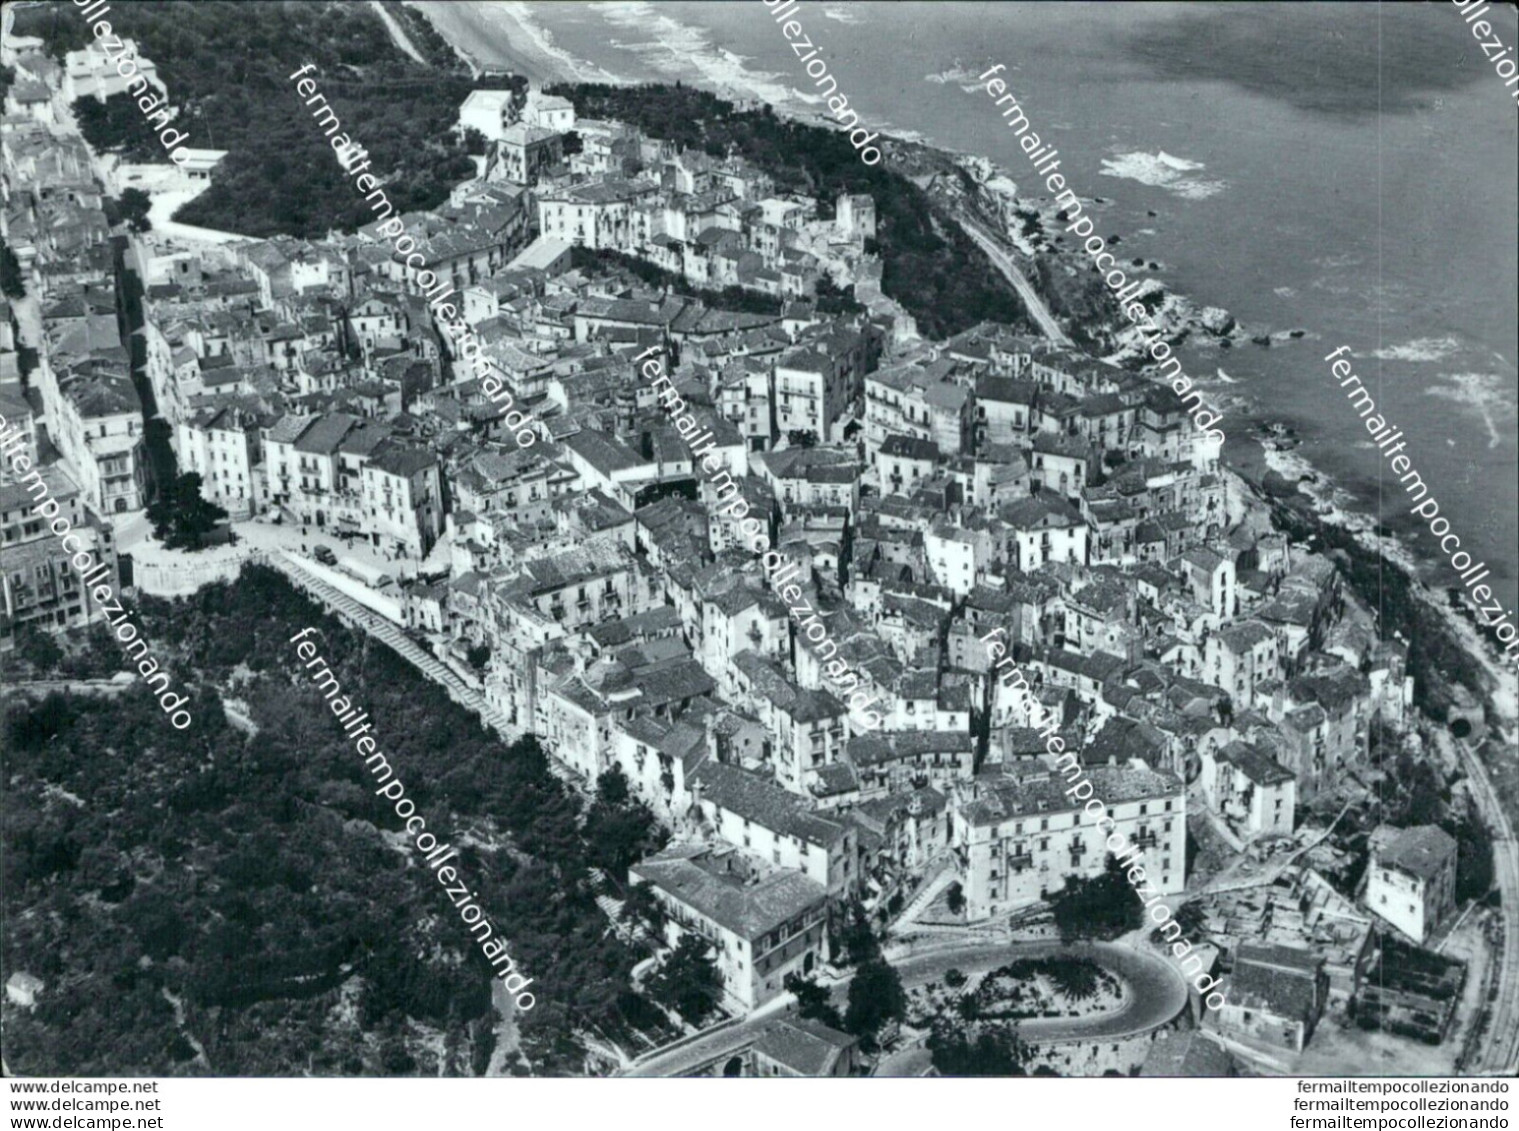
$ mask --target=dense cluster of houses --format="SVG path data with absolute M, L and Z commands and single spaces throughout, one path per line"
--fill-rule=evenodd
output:
M 1189 806 L 1239 846 L 1292 833 L 1300 805 L 1339 785 L 1365 760 L 1373 722 L 1402 723 L 1409 699 L 1402 646 L 1377 640 L 1329 561 L 1275 533 L 1168 386 L 1002 324 L 984 323 L 944 341 L 926 341 L 870 292 L 874 207 L 870 198 L 799 199 L 744 162 L 679 151 L 620 123 L 579 119 L 564 99 L 477 90 L 461 108 L 460 125 L 488 139 L 478 175 L 435 210 L 402 217 L 421 255 L 399 256 L 375 225 L 348 235 L 193 246 L 134 235 L 125 254 L 144 282 L 145 379 L 180 462 L 236 520 L 272 512 L 304 528 L 343 532 L 404 563 L 403 620 L 447 651 L 489 649 L 482 690 L 511 728 L 532 733 L 588 784 L 615 766 L 677 838 L 626 878 L 651 886 L 672 927 L 710 939 L 732 1007 L 752 1010 L 831 958 L 828 925 L 854 899 L 884 918 L 915 910 L 958 883 L 966 922 L 1022 910 L 1105 868 L 1103 837 L 1051 767 L 1033 711 L 1055 723 L 1163 892 L 1184 891 Z M 4 415 L 18 413 L 93 515 L 129 514 L 145 505 L 143 416 L 118 322 L 110 235 L 82 141 L 50 132 L 32 92 L 63 89 L 63 76 L 31 63 L 6 104 L 5 184 L 9 239 L 41 301 L 47 343 L 27 389 L 0 387 Z M 828 654 L 798 629 L 782 595 L 719 508 L 712 484 L 630 360 L 655 345 L 721 467 L 798 572 L 789 580 L 827 623 Z M 1302 1047 L 1329 993 L 1323 958 L 1309 949 L 1239 945 L 1226 1027 L 1260 1028 L 1265 1002 L 1286 1015 L 1266 1036 Z M 1454 847 L 1418 830 L 1390 833 L 1375 846 L 1366 907 L 1418 943 L 1450 909 Z M 456 357 L 416 279 L 422 270 L 451 282 L 458 309 L 540 436 L 530 449 L 515 444 L 501 409 Z M 89 608 L 36 602 L 42 568 L 12 549 L 47 543 L 11 510 L 5 485 L 6 632 L 55 607 L 59 626 L 88 618 Z M 572 266 L 570 246 L 620 251 L 712 291 L 733 285 L 776 297 L 775 313 L 740 313 L 647 284 L 620 266 Z M 824 680 L 835 656 L 861 676 L 883 725 L 863 731 Z M 1035 692 L 1028 702 L 994 679 L 985 637 L 998 630 Z M 830 315 L 816 293 L 825 277 L 872 300 Z

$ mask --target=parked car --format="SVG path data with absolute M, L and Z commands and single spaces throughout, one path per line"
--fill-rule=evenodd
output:
M 324 545 L 318 545 L 314 552 L 314 556 L 318 562 L 326 565 L 333 566 L 337 564 L 337 556 L 330 548 Z

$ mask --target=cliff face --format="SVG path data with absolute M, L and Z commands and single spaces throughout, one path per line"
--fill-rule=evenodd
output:
M 1039 255 L 1035 261 L 1034 280 L 1040 293 L 1076 343 L 1103 353 L 1111 350 L 1115 330 L 1126 323 L 1110 290 L 1099 275 L 1086 264 L 1087 270 L 1081 270 L 1081 263 L 1068 255 L 1052 250 Z

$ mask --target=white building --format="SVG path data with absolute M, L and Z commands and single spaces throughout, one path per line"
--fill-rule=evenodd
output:
M 628 251 L 633 247 L 632 210 L 637 201 L 657 193 L 657 185 L 625 180 L 608 180 L 542 192 L 539 197 L 539 222 L 542 235 L 594 249 L 603 248 Z
M 577 120 L 573 104 L 565 98 L 545 94 L 537 90 L 530 90 L 523 112 L 523 121 L 543 129 L 563 133 L 573 129 Z
M 176 448 L 181 471 L 199 473 L 202 478 L 202 496 L 225 508 L 232 519 L 240 521 L 260 512 L 265 491 L 263 481 L 261 430 L 258 416 L 246 410 L 231 406 L 204 409 L 178 424 Z
M 135 511 L 144 507 L 145 453 L 141 404 L 130 379 L 120 374 L 100 373 L 92 375 L 64 376 L 54 403 L 54 441 L 77 480 L 87 503 L 102 515 Z
M 1263 835 L 1289 836 L 1293 831 L 1296 794 L 1296 777 L 1268 754 L 1246 743 L 1232 742 L 1218 750 L 1204 749 L 1199 781 L 1210 807 L 1231 823 L 1244 840 Z
M 830 819 L 811 810 L 811 804 L 763 776 L 731 765 L 708 760 L 695 774 L 691 790 L 701 811 L 719 837 L 771 866 L 797 870 L 827 889 L 831 898 L 853 891 L 858 879 L 857 862 L 858 846 L 856 826 Z
M 1103 801 L 1115 827 L 1097 825 L 1098 816 L 1065 792 L 1069 787 L 1064 775 L 1053 770 L 1022 777 L 992 778 L 956 785 L 951 814 L 951 840 L 958 858 L 968 917 L 973 921 L 1033 904 L 1063 889 L 1068 875 L 1095 877 L 1105 870 L 1110 832 L 1123 833 L 1127 843 L 1139 846 L 1143 878 L 1161 895 L 1181 892 L 1185 880 L 1186 800 L 1184 784 L 1170 773 L 1132 766 L 1092 766 L 1086 771 L 1095 796 Z
M 687 845 L 673 847 L 630 868 L 629 882 L 651 884 L 655 898 L 668 916 L 667 939 L 673 944 L 688 932 L 708 941 L 722 978 L 728 1007 L 745 1013 L 783 993 L 785 978 L 791 974 L 810 975 L 820 966 L 826 942 L 827 894 L 824 887 L 800 872 L 785 870 L 761 875 L 748 859 L 734 849 Z

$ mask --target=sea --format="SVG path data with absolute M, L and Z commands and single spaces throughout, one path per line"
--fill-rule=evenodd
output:
M 1122 256 L 1156 262 L 1168 287 L 1200 304 L 1222 307 L 1271 345 L 1194 343 L 1178 351 L 1188 371 L 1227 412 L 1221 425 L 1233 444 L 1253 446 L 1261 420 L 1288 426 L 1301 443 L 1279 468 L 1320 473 L 1321 500 L 1379 523 L 1431 584 L 1454 583 L 1434 536 L 1409 515 L 1406 494 L 1331 374 L 1326 355 L 1344 345 L 1384 419 L 1405 431 L 1408 455 L 1466 550 L 1487 563 L 1505 609 L 1519 605 L 1519 126 L 1512 96 L 1450 3 L 891 3 L 802 1 L 791 14 L 870 128 L 993 160 L 1031 194 L 1043 191 L 977 77 L 996 64 L 1040 136 L 1058 146 L 1067 183 L 1083 198 L 1098 198 L 1099 233 L 1119 237 Z M 538 81 L 681 82 L 799 112 L 825 111 L 796 54 L 761 0 L 570 3 L 426 0 L 416 5 L 476 61 L 512 67 Z M 1503 44 L 1519 45 L 1515 11 L 1496 5 L 1489 16 Z

